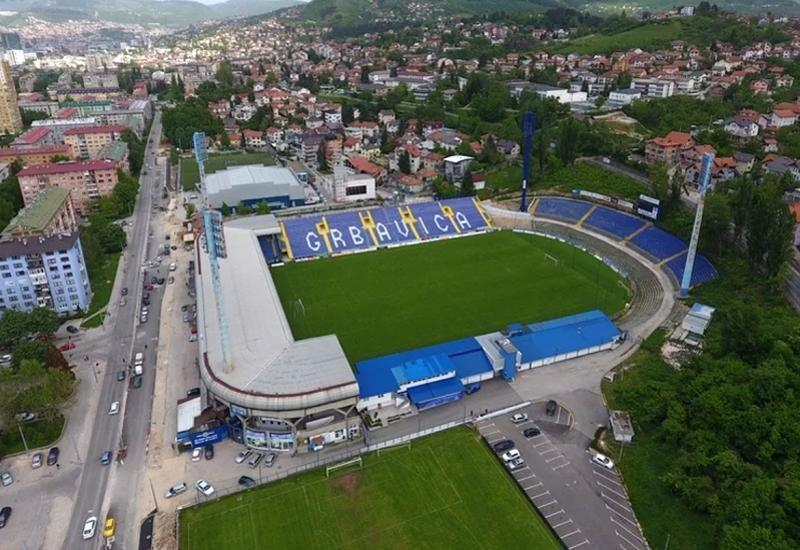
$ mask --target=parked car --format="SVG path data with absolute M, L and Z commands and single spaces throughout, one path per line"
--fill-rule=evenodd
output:
M 117 373 L 116 377 L 117 381 L 124 381 L 126 376 L 126 372 L 125 369 L 121 369 L 117 371 Z
M 133 377 L 132 384 L 134 389 L 137 389 L 141 387 L 142 383 L 142 375 L 137 375 Z
M 43 462 L 43 457 L 41 452 L 37 452 L 33 455 L 32 460 L 32 464 L 31 464 L 33 469 L 37 469 L 41 467 Z
M 214 457 L 214 449 L 213 444 L 209 444 L 205 446 L 204 447 L 204 456 L 206 460 L 212 460 Z
M 4 355 L 0 355 L 0 363 L 7 363 L 11 362 L 12 358 L 12 355 L 10 354 L 2 354 Z
M 126 287 L 122 288 L 121 293 L 122 296 L 126 296 L 128 293 L 128 289 L 129 288 Z
M 254 453 L 254 454 L 251 458 L 248 464 L 250 468 L 256 468 L 263 458 L 265 456 L 261 453 Z
M 256 485 L 256 481 L 252 478 L 248 476 L 242 476 L 238 479 L 238 484 L 248 488 L 252 487 Z
M 14 415 L 14 420 L 17 422 L 30 422 L 36 419 L 37 415 L 32 412 L 21 412 Z
M 115 518 L 111 517 L 107 517 L 104 526 L 103 533 L 103 537 L 110 538 L 114 537 L 116 530 L 116 522 Z
M 165 283 L 165 278 L 162 277 L 157 280 L 157 284 L 160 285 L 164 285 Z
M 592 458 L 592 462 L 605 468 L 610 470 L 614 468 L 614 462 L 607 456 L 600 453 L 596 453 Z
M 267 467 L 272 467 L 274 464 L 277 458 L 277 453 L 272 452 L 265 454 L 264 462 L 264 466 Z
M 240 464 L 247 460 L 251 455 L 252 451 L 248 449 L 239 452 L 235 458 L 235 463 Z
M 10 472 L 8 471 L 3 471 L 0 475 L 0 482 L 1 482 L 3 486 L 9 486 L 14 483 L 13 482 L 13 478 Z
M 53 447 L 48 451 L 47 465 L 50 466 L 54 465 L 57 463 L 60 452 L 59 447 Z
M 144 290 L 147 291 L 152 291 L 154 290 L 154 286 L 151 284 L 145 284 L 144 286 Z
M 194 387 L 187 391 L 187 397 L 193 397 L 198 396 L 202 393 L 199 387 Z
M 76 334 L 80 332 L 78 328 L 72 325 L 67 325 L 66 330 L 68 333 L 72 334 Z
M 103 452 L 100 458 L 100 463 L 103 465 L 107 465 L 111 463 L 112 457 L 112 451 L 108 450 Z
M 119 401 L 115 401 L 111 403 L 109 410 L 109 415 L 115 415 L 119 413 L 120 404 Z
M 558 406 L 556 401 L 554 400 L 549 400 L 546 405 L 546 414 L 549 416 L 553 416 L 557 413 L 556 412 Z
M 170 498 L 182 493 L 186 491 L 187 487 L 186 483 L 183 482 L 170 487 L 167 491 L 164 496 L 164 498 Z
M 537 436 L 541 434 L 541 431 L 539 427 L 534 425 L 534 426 L 529 427 L 524 430 L 523 433 L 526 438 L 531 438 Z
M 4 528 L 7 523 L 12 511 L 12 507 L 6 506 L 0 509 L 0 528 Z
M 195 486 L 198 491 L 204 496 L 209 497 L 213 495 L 215 491 L 212 485 L 205 480 L 201 479 L 196 482 Z
M 127 301 L 125 297 L 122 297 L 119 302 L 119 306 L 121 307 L 125 307 L 127 303 Z
M 159 278 L 155 276 L 151 276 L 150 283 L 150 284 L 155 285 L 157 284 L 158 279 Z
M 513 471 L 521 468 L 525 466 L 525 462 L 523 458 L 519 458 L 511 460 L 507 464 L 509 470 Z
M 192 462 L 196 462 L 200 461 L 202 454 L 202 449 L 201 447 L 197 447 L 192 450 L 191 460 Z
M 527 421 L 529 416 L 525 413 L 516 413 L 511 417 L 511 421 L 516 424 L 522 423 Z
M 515 448 L 513 448 L 508 451 L 504 453 L 501 457 L 504 462 L 510 462 L 515 459 L 520 458 L 520 454 L 518 450 Z
M 96 529 L 97 523 L 97 517 L 93 516 L 86 520 L 83 529 L 82 534 L 83 540 L 88 540 L 94 537 Z
M 514 448 L 514 442 L 510 440 L 501 440 L 493 445 L 493 449 L 498 453 L 502 453 L 510 449 Z
M 59 351 L 63 352 L 68 351 L 75 348 L 76 346 L 74 342 L 70 341 L 68 341 L 68 342 L 59 347 Z

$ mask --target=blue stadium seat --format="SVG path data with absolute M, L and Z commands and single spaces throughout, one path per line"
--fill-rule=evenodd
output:
M 687 244 L 680 239 L 655 226 L 646 229 L 632 238 L 630 242 L 643 251 L 658 259 L 663 260 L 675 255 L 688 248 Z
M 323 240 L 316 230 L 316 224 L 322 219 L 318 216 L 310 216 L 312 217 L 287 219 L 282 222 L 284 226 L 289 242 L 291 248 L 292 254 L 295 259 L 319 256 L 323 256 L 328 253 Z
M 696 254 L 695 261 L 690 286 L 693 287 L 704 283 L 714 279 L 718 274 L 716 270 L 707 258 L 700 254 Z M 679 284 L 682 282 L 688 252 L 675 258 L 667 263 L 667 267 L 671 270 L 676 277 Z
M 453 210 L 456 223 L 462 233 L 482 230 L 486 228 L 487 224 L 485 220 L 478 210 L 472 198 L 470 197 L 459 197 L 461 198 L 447 199 L 441 201 L 442 206 L 448 206 Z
M 409 205 L 414 216 L 417 221 L 416 226 L 417 231 L 421 239 L 427 239 L 436 238 L 444 236 L 456 235 L 457 233 L 455 229 L 449 220 L 443 213 L 437 202 L 428 202 Z
M 329 240 L 333 253 L 338 252 L 372 248 L 374 245 L 370 235 L 364 228 L 360 218 L 357 212 L 339 212 L 341 213 L 330 214 L 325 216 L 329 230 Z
M 277 263 L 282 261 L 282 254 L 278 237 L 271 235 L 263 235 L 258 237 L 259 244 L 267 264 Z
M 615 210 L 603 207 L 597 207 L 582 224 L 587 226 L 621 238 L 625 238 L 642 228 L 646 222 L 638 217 L 620 212 Z
M 591 209 L 593 203 L 568 199 L 549 197 L 544 197 L 539 200 L 538 205 L 535 211 L 535 215 L 560 219 L 577 222 Z
M 386 207 L 369 210 L 376 226 L 375 231 L 376 238 L 381 246 L 414 240 L 414 234 L 402 219 L 397 207 Z

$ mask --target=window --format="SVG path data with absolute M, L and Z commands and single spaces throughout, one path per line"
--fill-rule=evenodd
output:
M 9 272 L 2 274 L 3 278 L 11 278 L 12 276 L 13 275 Z
M 69 298 L 70 298 L 71 301 L 77 301 L 79 297 L 78 296 L 77 294 L 70 294 Z
M 346 189 L 346 196 L 349 196 L 366 194 L 367 190 L 367 185 L 359 185 L 357 186 L 351 186 Z

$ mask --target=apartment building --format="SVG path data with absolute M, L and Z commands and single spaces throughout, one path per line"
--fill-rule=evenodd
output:
M 17 160 L 26 165 L 50 163 L 54 157 L 70 157 L 71 153 L 70 147 L 66 145 L 60 144 L 58 145 L 22 146 L 0 147 L 0 162 L 13 162 Z
M 2 239 L 7 240 L 18 238 L 49 237 L 58 234 L 74 233 L 78 231 L 78 219 L 71 199 L 69 190 L 55 187 L 44 190 L 38 194 L 30 205 L 24 208 L 13 218 L 2 232 Z
M 0 131 L 4 132 L 13 133 L 20 132 L 23 128 L 20 110 L 18 106 L 16 89 L 13 80 L 9 63 L 4 60 L 0 64 Z
M 675 83 L 670 80 L 635 78 L 632 82 L 631 88 L 641 92 L 643 96 L 650 97 L 664 98 L 672 96 L 675 92 Z
M 683 152 L 694 147 L 695 142 L 691 135 L 687 133 L 673 131 L 668 133 L 665 137 L 657 137 L 652 139 L 647 142 L 645 153 L 645 157 L 648 164 L 663 163 L 670 167 L 677 165 L 680 161 Z
M 22 195 L 26 206 L 31 205 L 40 192 L 53 187 L 65 189 L 70 191 L 75 211 L 80 215 L 87 215 L 96 201 L 102 196 L 110 195 L 118 181 L 117 170 L 117 163 L 107 160 L 93 160 L 34 165 L 25 167 L 17 175 Z
M 101 159 L 106 146 L 112 142 L 121 140 L 122 134 L 127 128 L 121 125 L 99 125 L 95 126 L 87 126 L 72 128 L 64 132 L 64 143 L 70 147 L 73 157 L 83 160 L 92 160 Z
M 48 307 L 61 314 L 71 314 L 88 309 L 91 298 L 91 289 L 82 249 L 78 234 L 73 232 L 68 234 L 59 234 L 49 237 L 35 237 L 0 241 L 0 312 L 10 309 L 22 311 L 29 311 L 38 307 Z

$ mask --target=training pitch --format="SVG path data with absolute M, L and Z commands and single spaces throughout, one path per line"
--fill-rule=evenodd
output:
M 503 231 L 487 234 L 284 265 L 271 271 L 295 339 L 332 334 L 337 335 L 349 359 L 353 362 L 381 355 L 499 330 L 514 322 L 527 324 L 594 309 L 613 315 L 622 310 L 630 295 L 622 278 L 602 262 L 572 246 L 547 238 Z
M 189 550 L 253 549 L 263 548 L 315 550 L 376 548 L 382 550 L 403 549 L 532 548 L 543 550 L 559 548 L 549 530 L 498 462 L 474 432 L 466 428 L 457 428 L 412 443 L 411 448 L 400 448 L 364 457 L 363 468 L 338 471 L 325 478 L 324 468 L 231 496 L 216 502 L 183 510 L 180 515 L 181 548 Z

